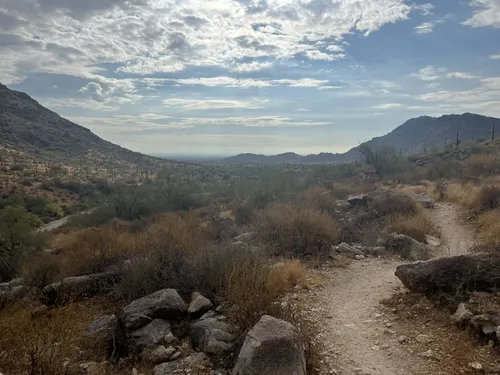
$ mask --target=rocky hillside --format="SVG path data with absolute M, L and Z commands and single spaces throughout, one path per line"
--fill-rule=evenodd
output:
M 104 140 L 85 128 L 73 123 L 44 107 L 25 93 L 14 91 L 0 84 L 0 149 L 14 150 L 29 155 L 35 155 L 37 159 L 58 162 L 70 163 L 85 160 L 102 161 L 108 164 L 131 164 L 143 166 L 153 166 L 167 163 L 166 161 L 143 155 L 126 149 Z
M 450 145 L 454 145 L 458 135 L 461 142 L 480 139 L 488 139 L 491 135 L 494 124 L 500 133 L 500 119 L 468 113 L 460 115 L 446 115 L 438 118 L 426 116 L 410 119 L 386 135 L 374 138 L 368 142 L 376 148 L 387 146 L 393 147 L 404 154 L 417 154 L 431 148 L 443 148 Z M 293 153 L 287 153 L 269 156 L 252 154 L 242 154 L 219 161 L 224 164 L 278 164 L 282 163 L 301 164 L 322 164 L 354 161 L 360 157 L 356 146 L 344 154 L 325 153 L 303 156 Z

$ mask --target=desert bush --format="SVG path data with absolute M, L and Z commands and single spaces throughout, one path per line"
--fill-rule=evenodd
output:
M 481 213 L 478 218 L 478 228 L 481 234 L 483 246 L 490 251 L 496 251 L 500 250 L 500 209 L 496 209 Z
M 500 171 L 500 159 L 497 155 L 487 154 L 478 154 L 472 155 L 470 157 L 463 161 L 463 169 L 462 173 L 464 178 L 476 178 L 489 176 L 498 174 Z
M 397 214 L 389 216 L 386 220 L 387 229 L 388 233 L 394 233 L 403 234 L 411 237 L 423 243 L 426 243 L 426 234 L 434 234 L 435 229 L 430 219 L 421 212 L 412 215 L 407 214 L 405 215 Z
M 254 209 L 248 204 L 239 204 L 231 210 L 234 216 L 237 225 L 247 225 L 251 223 L 254 218 L 255 214 Z
M 58 258 L 43 252 L 27 252 L 21 257 L 19 269 L 19 274 L 24 280 L 25 285 L 35 287 L 41 289 L 47 285 L 58 280 L 60 273 L 60 266 Z
M 385 217 L 398 214 L 401 215 L 413 215 L 418 213 L 419 209 L 416 201 L 411 198 L 407 195 L 403 194 L 388 192 L 381 192 L 372 196 L 369 202 L 370 208 L 381 217 Z
M 496 210 L 494 209 L 500 208 L 500 186 L 489 185 L 481 188 L 474 199 L 473 204 L 473 208 L 477 211 Z
M 339 242 L 340 236 L 340 232 L 339 227 L 332 217 L 326 213 L 311 208 L 307 208 L 290 205 L 274 205 L 264 210 L 261 215 L 259 220 L 257 233 L 260 233 L 262 239 L 269 247 L 272 252 L 276 255 L 295 255 L 300 256 L 311 251 L 318 253 L 319 248 L 325 243 L 335 244 Z
M 100 305 L 88 304 L 71 305 L 61 309 L 55 309 L 33 316 L 28 307 L 15 305 L 0 311 L 0 349 L 0 372 L 7 374 L 50 375 L 63 375 L 69 373 L 63 362 L 75 358 L 75 353 L 74 347 L 78 345 L 83 331 L 92 321 L 95 317 L 104 314 Z

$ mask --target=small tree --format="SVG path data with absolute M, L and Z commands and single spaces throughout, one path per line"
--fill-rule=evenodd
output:
M 393 147 L 385 146 L 379 147 L 377 148 L 372 145 L 370 141 L 362 144 L 358 147 L 358 151 L 361 153 L 362 159 L 365 163 L 374 167 L 375 168 L 375 172 L 380 179 L 384 178 L 393 168 L 393 167 L 397 162 L 400 157 L 398 157 L 397 153 Z
M 30 213 L 26 213 L 22 206 L 15 205 L 13 206 L 7 206 L 0 215 L 0 278 L 12 276 L 15 270 L 15 262 L 19 257 L 20 251 L 26 244 L 33 235 L 33 230 L 41 224 L 40 219 L 35 215 Z

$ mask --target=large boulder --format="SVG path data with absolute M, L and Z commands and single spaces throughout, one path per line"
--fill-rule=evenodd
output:
M 261 319 L 248 333 L 240 352 L 234 369 L 231 375 L 306 375 L 306 364 L 304 351 L 304 347 L 300 341 L 297 329 L 290 323 L 265 315 Z
M 414 292 L 420 292 L 431 293 L 442 292 L 455 294 L 459 294 L 463 292 L 482 291 L 491 291 L 500 286 L 500 256 L 491 254 L 472 254 L 446 258 L 435 259 L 427 261 L 401 265 L 396 270 L 396 275 L 408 289 Z
M 164 289 L 155 292 L 147 296 L 138 299 L 123 308 L 121 312 L 121 318 L 128 332 L 134 331 L 142 327 L 158 318 L 169 320 L 173 319 L 176 320 L 185 316 L 187 312 L 188 306 L 174 289 Z
M 203 352 L 212 356 L 219 356 L 224 355 L 232 351 L 236 344 L 238 328 L 215 318 L 208 318 L 191 323 L 189 329 L 189 334 L 193 347 Z
M 82 343 L 86 348 L 97 349 L 102 349 L 109 348 L 113 341 L 115 331 L 117 328 L 117 319 L 115 315 L 105 315 L 94 320 L 91 324 L 85 331 L 83 335 Z
M 366 204 L 367 200 L 367 195 L 365 194 L 361 195 L 360 195 L 349 197 L 347 201 L 348 202 L 350 206 L 355 207 L 362 206 Z
M 203 353 L 193 353 L 193 354 L 181 360 L 171 362 L 163 363 L 154 367 L 154 375 L 161 375 L 184 374 L 191 374 L 195 375 L 208 373 L 211 369 L 212 365 L 210 359 Z
M 95 274 L 72 277 L 69 277 L 57 282 L 45 286 L 42 293 L 42 302 L 50 306 L 56 304 L 65 303 L 70 297 L 77 298 L 92 296 L 101 292 L 109 290 L 110 286 L 117 282 L 121 276 L 119 272 L 105 272 Z
M 405 259 L 416 261 L 429 259 L 431 251 L 428 246 L 408 236 L 394 233 L 387 236 L 386 245 L 388 252 L 398 255 Z
M 211 310 L 214 306 L 210 300 L 199 293 L 194 291 L 191 298 L 191 302 L 188 308 L 188 313 L 190 317 L 195 319 L 200 317 L 207 312 Z
M 470 321 L 472 326 L 476 329 L 476 331 L 486 336 L 496 336 L 497 331 L 500 326 L 500 314 L 495 312 L 489 312 L 479 315 L 472 317 Z
M 129 334 L 129 343 L 132 348 L 141 349 L 147 347 L 152 347 L 172 343 L 175 339 L 171 330 L 171 326 L 169 322 L 161 319 L 156 319 L 143 327 L 130 333 Z

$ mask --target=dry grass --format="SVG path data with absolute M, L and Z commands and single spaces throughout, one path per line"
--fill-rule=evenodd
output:
M 421 211 L 414 215 L 408 214 L 404 215 L 398 214 L 389 216 L 386 220 L 387 230 L 389 234 L 395 232 L 399 234 L 403 234 L 411 237 L 422 243 L 426 243 L 426 234 L 432 234 L 436 231 L 431 221 L 431 220 Z
M 340 239 L 340 231 L 339 227 L 332 217 L 326 213 L 315 209 L 301 207 L 290 205 L 274 205 L 265 209 L 260 218 L 258 226 L 258 230 L 263 240 L 270 248 L 273 253 L 277 255 L 302 255 L 310 253 L 313 254 L 318 253 L 321 246 L 325 243 L 338 244 Z
M 478 218 L 478 228 L 481 234 L 483 244 L 489 249 L 500 249 L 500 209 L 496 209 L 482 213 Z
M 472 183 L 449 183 L 447 188 L 444 194 L 446 201 L 458 204 L 468 208 L 472 206 L 474 202 L 476 196 L 479 190 L 478 186 Z
M 500 186 L 490 185 L 486 185 L 481 188 L 476 195 L 473 200 L 472 204 L 472 208 L 477 212 L 485 211 L 490 210 L 494 210 L 500 208 Z
M 6 374 L 51 375 L 62 375 L 67 373 L 63 364 L 67 359 L 76 359 L 79 353 L 75 349 L 86 327 L 97 317 L 103 314 L 104 310 L 101 303 L 73 304 L 63 308 L 46 311 L 35 315 L 25 306 L 12 306 L 0 312 L 0 371 Z

